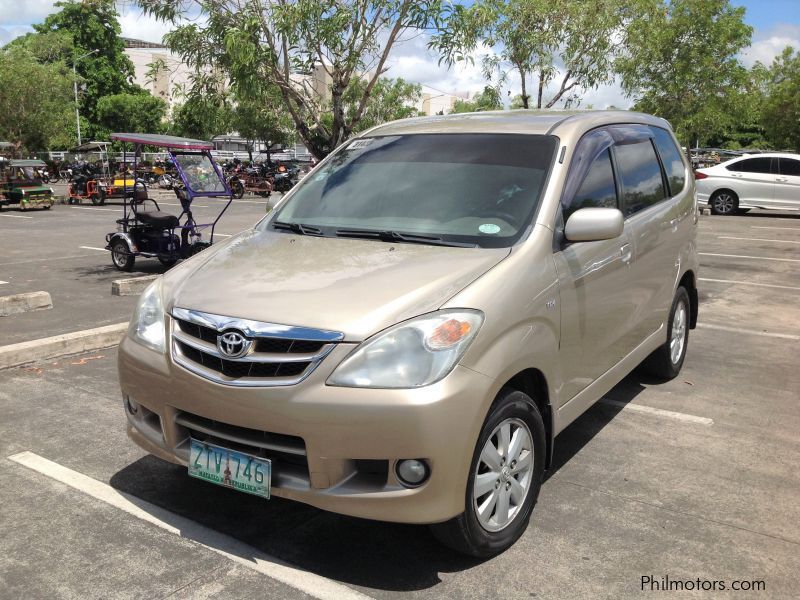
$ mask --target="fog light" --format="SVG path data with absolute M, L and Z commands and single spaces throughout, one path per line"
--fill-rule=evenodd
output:
M 427 478 L 429 474 L 429 469 L 427 465 L 424 461 L 416 459 L 406 459 L 398 462 L 396 466 L 396 473 L 402 484 L 412 487 L 420 486 Z
M 131 415 L 135 416 L 138 414 L 139 408 L 138 403 L 130 397 L 126 395 L 125 402 L 126 408 Z

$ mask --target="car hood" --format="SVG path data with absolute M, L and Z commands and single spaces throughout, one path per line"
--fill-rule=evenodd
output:
M 268 231 L 250 230 L 212 247 L 165 275 L 165 303 L 167 307 L 178 307 L 216 314 L 285 325 L 303 326 L 343 332 L 346 340 L 359 341 L 380 330 L 408 318 L 438 309 L 450 298 L 505 258 L 510 252 L 508 248 L 490 249 L 446 247 L 352 239 L 324 238 Z

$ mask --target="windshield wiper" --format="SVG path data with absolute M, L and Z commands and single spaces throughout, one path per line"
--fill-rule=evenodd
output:
M 398 231 L 386 230 L 354 229 L 339 229 L 334 232 L 339 237 L 378 239 L 382 241 L 412 243 L 442 246 L 459 247 L 477 247 L 477 244 L 451 241 L 444 240 L 440 237 L 396 232 Z
M 313 235 L 322 236 L 323 234 L 322 230 L 317 227 L 309 225 L 304 225 L 300 223 L 276 221 L 272 224 L 274 229 L 288 230 L 301 235 Z

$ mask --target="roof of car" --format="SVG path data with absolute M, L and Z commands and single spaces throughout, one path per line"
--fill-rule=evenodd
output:
M 365 136 L 424 133 L 498 133 L 557 134 L 558 130 L 575 126 L 578 130 L 586 130 L 609 124 L 637 123 L 655 125 L 662 127 L 669 126 L 666 120 L 647 114 L 623 110 L 605 111 L 583 110 L 564 111 L 548 110 L 520 110 L 490 111 L 404 119 L 378 126 L 366 132 Z
M 730 162 L 748 158 L 771 158 L 775 157 L 780 158 L 780 157 L 787 158 L 800 159 L 800 154 L 785 152 L 761 152 L 757 153 L 745 153 L 730 160 L 725 162 Z

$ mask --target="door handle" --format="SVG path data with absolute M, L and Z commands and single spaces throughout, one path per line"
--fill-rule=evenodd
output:
M 783 177 L 776 177 L 775 180 L 777 182 L 787 182 L 788 180 L 787 178 Z
M 625 264 L 630 265 L 632 257 L 631 247 L 630 243 L 624 243 L 620 248 L 620 253 L 621 259 Z

